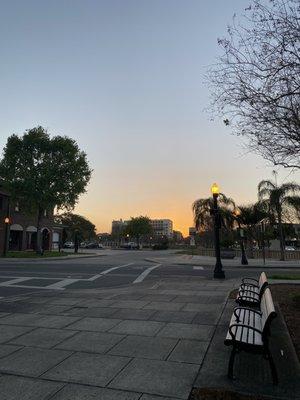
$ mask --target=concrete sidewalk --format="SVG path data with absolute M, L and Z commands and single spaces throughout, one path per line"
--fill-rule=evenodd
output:
M 97 289 L 38 293 L 0 300 L 0 387 L 1 399 L 44 400 L 86 400 L 98 398 L 102 400 L 146 400 L 187 399 L 190 393 L 223 309 L 229 292 L 236 284 L 235 280 L 216 281 L 193 277 L 184 281 L 173 278 L 166 281 L 145 283 L 120 289 Z
M 207 266 L 211 266 L 215 265 L 215 258 L 213 257 L 193 255 L 171 255 L 167 257 L 155 257 L 147 258 L 146 261 L 157 263 L 164 263 L 180 265 Z M 283 268 L 300 269 L 300 261 L 282 261 L 270 259 L 266 259 L 265 265 L 263 262 L 263 259 L 248 259 L 249 264 L 242 267 L 240 258 L 235 257 L 234 259 L 222 259 L 222 263 L 226 266 L 239 266 L 242 268 L 278 268 L 282 269 Z

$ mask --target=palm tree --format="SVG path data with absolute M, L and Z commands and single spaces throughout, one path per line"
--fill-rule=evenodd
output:
M 267 205 L 265 202 L 261 201 L 253 204 L 243 205 L 238 206 L 234 213 L 238 227 L 242 229 L 242 227 L 247 229 L 248 235 L 252 240 L 257 238 L 257 227 L 260 222 L 265 219 L 269 217 Z M 246 256 L 244 253 L 244 257 L 242 255 L 242 259 L 244 258 L 244 262 L 241 263 L 246 265 Z M 241 248 L 243 253 L 243 247 L 244 243 L 241 237 Z M 252 255 L 253 248 L 251 244 L 250 249 Z
M 270 180 L 264 180 L 259 183 L 258 188 L 258 196 L 260 200 L 265 201 L 268 205 L 270 216 L 273 217 L 275 222 L 278 226 L 280 243 L 281 259 L 282 261 L 285 260 L 285 245 L 283 229 L 283 221 L 286 220 L 289 214 L 292 210 L 299 212 L 300 208 L 300 185 L 293 182 L 285 183 L 279 186 L 276 181 L 274 182 Z
M 210 230 L 212 226 L 213 221 L 212 220 L 211 212 L 213 208 L 213 197 L 203 199 L 199 199 L 194 202 L 192 207 L 193 209 L 195 226 L 197 230 L 201 231 Z M 220 193 L 218 199 L 218 205 L 222 223 L 224 227 L 231 228 L 234 222 L 233 211 L 235 208 L 235 204 L 233 200 Z

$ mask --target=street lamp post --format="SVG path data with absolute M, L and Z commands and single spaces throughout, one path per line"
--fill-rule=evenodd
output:
M 215 183 L 211 186 L 211 190 L 213 197 L 213 206 L 212 213 L 214 217 L 214 234 L 215 250 L 216 262 L 214 272 L 214 278 L 220 279 L 224 279 L 225 277 L 221 260 L 220 241 L 219 231 L 220 227 L 220 218 L 218 206 L 219 186 Z
M 4 239 L 3 256 L 6 257 L 8 249 L 9 234 L 10 218 L 10 203 L 8 195 L 7 198 L 7 203 L 6 216 L 4 219 L 5 228 Z
M 239 209 L 235 209 L 233 213 L 238 224 L 239 232 L 239 238 L 241 250 L 241 264 L 244 265 L 248 265 L 248 262 L 245 250 L 244 242 L 243 231 L 241 227 L 240 219 L 240 215 L 241 213 Z

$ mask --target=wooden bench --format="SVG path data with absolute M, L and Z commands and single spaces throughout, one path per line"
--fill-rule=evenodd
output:
M 268 284 L 267 278 L 265 272 L 262 272 L 258 280 L 253 278 L 243 278 L 236 298 L 236 302 L 240 305 L 245 306 L 259 306 L 260 304 L 263 293 Z
M 232 346 L 232 350 L 228 367 L 228 377 L 233 379 L 233 369 L 235 356 L 239 351 L 244 351 L 252 353 L 261 354 L 268 359 L 274 384 L 278 383 L 277 371 L 271 354 L 269 348 L 270 324 L 276 315 L 271 293 L 269 288 L 266 288 L 262 296 L 259 310 L 243 307 L 236 307 L 231 318 L 228 331 L 224 343 L 228 346 Z

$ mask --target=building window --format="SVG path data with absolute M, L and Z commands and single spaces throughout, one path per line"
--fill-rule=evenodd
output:
M 17 212 L 21 211 L 20 210 L 19 203 L 18 202 L 16 203 L 15 204 L 14 210 Z

